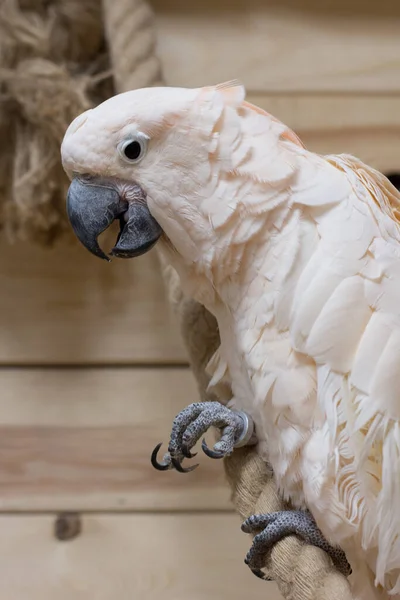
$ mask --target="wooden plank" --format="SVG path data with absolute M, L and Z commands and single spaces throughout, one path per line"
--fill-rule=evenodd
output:
M 177 0 L 152 0 L 158 24 L 158 51 L 163 63 L 165 76 L 169 85 L 200 86 L 237 78 L 241 79 L 250 90 L 268 92 L 387 92 L 400 91 L 400 3 L 387 0 L 378 3 L 374 0 L 330 1 L 310 0 L 300 3 L 296 0 L 204 0 L 200 3 Z
M 308 149 L 318 153 L 324 154 L 333 153 L 331 154 L 347 153 L 360 158 L 365 162 L 382 172 L 387 174 L 400 171 L 400 136 L 398 130 L 390 131 L 352 131 L 351 129 L 332 133 L 322 131 L 318 132 L 303 132 L 298 129 L 298 133 Z
M 53 364 L 74 363 L 140 363 L 186 362 L 186 356 L 172 311 L 168 306 L 157 258 L 154 251 L 136 260 L 114 260 L 110 265 L 89 254 L 78 242 L 60 243 L 56 248 L 45 250 L 26 244 L 10 245 L 3 239 L 0 245 L 0 278 L 2 282 L 2 293 L 0 297 L 0 363 L 7 364 L 46 363 Z
M 160 440 L 168 444 L 173 418 L 181 409 L 198 399 L 195 382 L 189 369 L 46 369 L 0 370 L 0 510 L 144 510 L 200 510 L 209 509 L 232 510 L 221 462 L 208 459 L 199 451 L 200 468 L 185 476 L 176 472 L 157 472 L 150 464 L 151 451 Z
M 250 93 L 248 97 L 249 101 L 263 108 L 294 129 L 309 149 L 320 154 L 339 153 L 353 154 L 372 166 L 385 173 L 400 171 L 400 95 L 386 96 L 348 96 L 300 95 L 294 96 L 286 95 L 254 94 Z
M 83 516 L 81 534 L 72 540 L 60 541 L 53 536 L 54 516 L 0 516 L 1 543 L 0 548 L 0 596 L 14 600 L 86 600 L 91 597 L 100 600 L 131 600 L 135 598 L 154 600 L 161 597 L 165 600 L 222 600 L 258 600 L 265 597 L 271 600 L 281 600 L 275 584 L 258 580 L 242 561 L 250 545 L 250 538 L 240 532 L 240 521 L 234 515 L 122 515 Z
M 377 94 L 372 95 L 300 94 L 295 95 L 283 94 L 254 93 L 250 91 L 247 96 L 247 100 L 272 114 L 294 129 L 312 133 L 339 133 L 345 130 L 351 130 L 352 134 L 359 132 L 390 131 L 396 130 L 400 138 L 400 94 L 384 95 Z

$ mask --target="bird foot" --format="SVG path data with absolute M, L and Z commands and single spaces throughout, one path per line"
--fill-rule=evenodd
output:
M 296 510 L 288 510 L 266 514 L 254 515 L 248 518 L 242 525 L 242 532 L 256 534 L 251 548 L 247 554 L 245 562 L 256 576 L 266 580 L 271 580 L 261 572 L 275 543 L 287 536 L 296 534 L 307 543 L 322 549 L 327 553 L 338 570 L 347 577 L 351 574 L 351 568 L 341 548 L 331 546 L 326 540 L 317 526 L 312 516 L 308 511 Z
M 218 442 L 210 449 L 203 438 L 202 449 L 205 454 L 211 458 L 220 459 L 231 454 L 234 448 L 248 444 L 254 437 L 254 423 L 246 413 L 231 410 L 218 402 L 198 402 L 190 405 L 178 414 L 174 420 L 167 454 L 165 454 L 162 463 L 158 462 L 157 455 L 162 443 L 158 444 L 153 451 L 151 458 L 152 465 L 158 470 L 166 470 L 174 468 L 179 472 L 186 473 L 196 469 L 197 464 L 187 467 L 182 467 L 183 458 L 193 458 L 197 454 L 192 454 L 191 450 L 199 440 L 202 435 L 212 426 L 221 429 L 221 436 Z

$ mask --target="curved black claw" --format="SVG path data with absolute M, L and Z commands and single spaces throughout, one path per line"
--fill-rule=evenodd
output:
M 181 463 L 177 460 L 175 458 L 171 457 L 171 461 L 174 467 L 178 472 L 183 473 L 187 473 L 192 471 L 196 469 L 199 465 L 200 464 L 196 464 L 186 468 L 184 467 L 182 467 Z
M 196 453 L 191 453 L 189 448 L 187 444 L 182 443 L 181 447 L 181 451 L 184 457 L 189 459 L 193 458 L 198 454 Z
M 215 451 L 210 449 L 207 445 L 205 439 L 203 438 L 201 447 L 202 447 L 203 452 L 209 457 L 215 459 L 222 459 L 225 455 L 224 453 Z
M 170 463 L 158 462 L 157 457 L 157 455 L 162 445 L 162 442 L 158 444 L 157 445 L 152 452 L 151 457 L 151 463 L 153 467 L 157 470 L 161 471 L 165 471 L 171 468 L 171 467 Z

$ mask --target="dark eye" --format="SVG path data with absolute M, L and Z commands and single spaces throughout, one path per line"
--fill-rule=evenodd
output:
M 119 144 L 118 149 L 122 158 L 126 161 L 132 163 L 137 162 L 142 159 L 147 149 L 148 137 L 144 134 L 140 132 L 136 132 L 128 139 L 126 139 Z
M 136 160 L 140 157 L 142 150 L 142 149 L 141 145 L 139 141 L 132 141 L 124 147 L 123 152 L 126 158 L 130 160 Z

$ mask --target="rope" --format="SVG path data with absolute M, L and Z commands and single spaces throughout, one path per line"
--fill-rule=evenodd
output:
M 156 42 L 154 15 L 147 1 L 143 0 L 103 0 L 102 3 L 106 35 L 113 68 L 114 79 L 117 91 L 122 92 L 132 89 L 152 86 L 163 85 L 161 71 L 161 66 L 155 52 Z
M 67 126 L 81 112 L 113 94 L 111 79 L 107 75 L 107 55 L 105 51 L 102 18 L 99 0 L 19 0 L 1 0 L 0 5 L 0 137 L 8 142 L 0 144 L 0 225 L 12 240 L 29 240 L 46 246 L 69 230 L 65 211 L 65 200 L 68 182 L 60 161 L 60 145 Z

